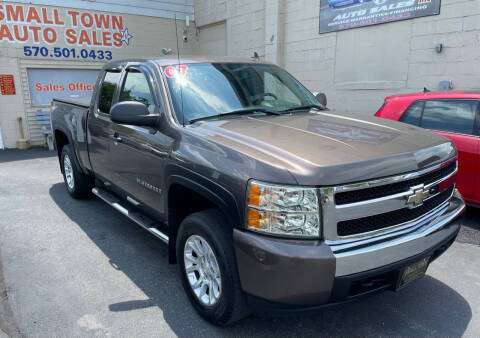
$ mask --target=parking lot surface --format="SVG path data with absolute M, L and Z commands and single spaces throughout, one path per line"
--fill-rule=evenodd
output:
M 358 302 L 326 309 L 314 315 L 282 318 L 268 318 L 250 317 L 230 327 L 218 328 L 203 321 L 191 307 L 182 289 L 177 266 L 167 264 L 167 249 L 165 245 L 97 198 L 79 201 L 70 198 L 65 189 L 55 153 L 34 149 L 26 151 L 0 151 L 0 336 L 54 337 L 91 336 L 139 337 L 178 336 L 186 337 L 215 336 L 336 336 L 479 336 L 480 325 L 480 209 L 469 209 L 462 221 L 462 231 L 456 242 L 447 252 L 430 266 L 426 277 L 399 292 L 386 292 Z

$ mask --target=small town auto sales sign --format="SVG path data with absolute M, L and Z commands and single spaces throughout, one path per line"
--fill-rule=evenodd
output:
M 106 62 L 113 59 L 116 51 L 132 46 L 131 41 L 133 35 L 129 33 L 124 21 L 124 17 L 118 14 L 49 6 L 42 6 L 0 2 L 0 48 L 7 44 L 20 45 L 23 49 L 17 48 L 24 58 L 41 58 L 53 61 L 62 60 L 69 60 Z M 82 69 L 62 69 L 60 62 L 57 68 L 50 68 L 43 69 L 27 68 L 29 91 L 32 105 L 48 105 L 53 97 L 76 96 L 83 96 L 93 93 L 98 71 Z M 2 91 L 12 92 L 13 80 L 9 86 L 3 79 Z
M 409 19 L 423 16 L 436 15 L 440 14 L 440 0 L 320 0 L 320 23 L 319 32 L 324 33 L 366 26 Z
M 124 26 L 123 15 L 68 9 L 59 7 L 38 6 L 15 4 L 0 4 L 0 42 L 19 43 L 24 44 L 28 42 L 35 44 L 53 45 L 64 44 L 70 46 L 79 46 L 101 48 L 119 48 L 129 45 L 129 41 L 132 36 Z

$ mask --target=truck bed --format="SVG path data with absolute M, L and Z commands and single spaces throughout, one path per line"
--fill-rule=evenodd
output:
M 90 105 L 91 99 L 91 95 L 86 95 L 88 96 L 72 97 L 68 97 L 54 98 L 53 100 L 55 101 L 64 103 L 83 107 L 88 108 Z

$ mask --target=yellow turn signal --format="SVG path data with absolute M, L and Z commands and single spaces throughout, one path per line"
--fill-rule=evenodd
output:
M 261 190 L 260 186 L 256 185 L 251 185 L 250 187 L 249 200 L 249 204 L 252 205 L 256 206 L 260 206 L 260 202 Z
M 261 227 L 260 222 L 261 218 L 260 213 L 258 210 L 252 209 L 248 209 L 248 223 L 247 221 L 248 226 L 253 228 L 260 229 Z

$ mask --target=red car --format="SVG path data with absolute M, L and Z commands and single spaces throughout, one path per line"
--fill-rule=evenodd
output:
M 470 92 L 451 91 L 447 92 L 428 92 L 387 97 L 383 105 L 375 115 L 378 117 L 395 120 L 432 130 L 452 140 L 458 150 L 459 171 L 457 181 L 457 186 L 466 201 L 470 204 L 480 206 L 480 92 Z

